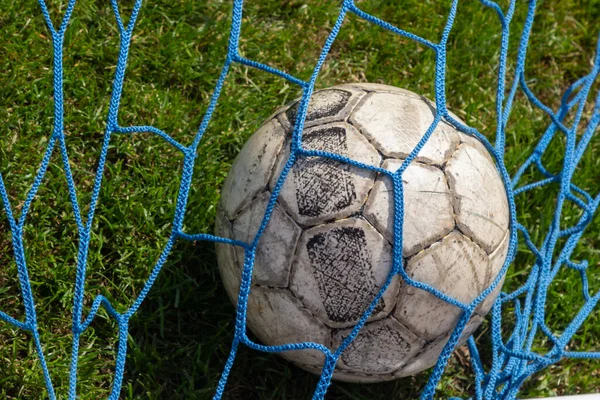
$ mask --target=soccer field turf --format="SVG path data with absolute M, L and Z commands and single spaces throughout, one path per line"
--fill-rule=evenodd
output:
M 178 241 L 158 280 L 130 325 L 123 399 L 208 399 L 213 395 L 233 337 L 234 310 L 220 282 L 212 244 Z M 190 144 L 203 115 L 225 58 L 232 1 L 145 1 L 134 34 L 119 120 L 121 126 L 154 125 L 174 136 L 181 143 Z M 86 308 L 97 294 L 104 294 L 120 310 L 126 309 L 141 290 L 171 230 L 183 156 L 161 139 L 148 133 L 113 137 L 91 238 L 86 289 Z M 15 213 L 20 210 L 53 130 L 52 41 L 36 1 L 0 3 L 0 167 Z M 58 397 L 66 399 L 71 346 L 71 317 L 77 253 L 77 230 L 59 155 L 56 151 L 25 226 L 26 253 L 42 341 Z M 120 38 L 109 1 L 78 1 L 65 40 L 65 131 L 82 213 L 87 213 L 105 122 Z M 279 106 L 301 95 L 299 89 L 277 77 L 236 64 L 230 73 L 213 119 L 199 149 L 185 225 L 186 232 L 212 232 L 220 187 L 233 160 L 248 136 Z M 537 96 L 555 109 L 568 85 L 589 72 L 600 27 L 600 0 L 540 1 L 525 74 Z M 319 76 L 317 88 L 348 82 L 378 82 L 403 87 L 433 99 L 434 52 L 349 15 Z M 247 2 L 242 30 L 241 53 L 307 80 L 339 10 L 338 1 L 267 0 Z M 462 1 L 449 43 L 447 103 L 450 110 L 491 138 L 495 130 L 494 94 L 500 45 L 500 25 L 493 11 L 474 1 Z M 318 379 L 275 356 L 241 348 L 226 390 L 229 399 L 309 399 Z M 0 322 L 0 397 L 8 399 L 46 398 L 44 381 L 30 336 Z M 106 398 L 112 383 L 118 326 L 102 309 L 81 342 L 78 392 L 81 399 Z M 410 0 L 400 3 L 392 1 L 356 1 L 362 8 L 402 28 L 435 41 L 440 37 L 451 2 Z M 563 360 L 526 382 L 520 397 L 593 392 L 600 386 L 600 361 Z M 506 163 L 511 174 L 525 159 L 550 120 L 519 93 L 508 128 Z M 429 377 L 426 373 L 392 382 L 367 385 L 334 383 L 329 390 L 329 399 L 415 398 Z M 0 310 L 22 320 L 24 314 L 8 223 L 0 210 Z M 584 302 L 578 273 L 560 273 L 549 292 L 547 323 L 555 330 L 563 329 Z M 556 191 L 542 189 L 517 199 L 518 216 L 531 230 L 533 241 L 541 241 L 551 219 Z M 451 360 L 438 390 L 440 398 L 472 395 L 471 374 L 467 352 L 459 349 Z M 576 251 L 576 258 L 590 261 L 590 291 L 600 290 L 600 218 L 597 214 Z M 596 195 L 600 178 L 600 142 L 596 134 L 574 182 Z M 596 311 L 573 340 L 571 350 L 600 350 L 600 319 Z M 525 279 L 534 258 L 522 244 L 516 262 L 509 271 L 506 286 L 513 289 Z M 510 59 L 516 59 L 516 45 L 528 3 L 518 0 L 511 42 Z M 560 171 L 564 144 L 557 140 L 543 161 L 552 171 Z M 56 25 L 65 8 L 65 2 L 55 0 L 49 5 Z M 486 322 L 475 335 L 481 343 L 489 342 Z M 133 1 L 123 2 L 125 16 Z M 565 218 L 578 218 L 575 208 Z M 540 341 L 537 345 L 541 352 L 548 344 Z

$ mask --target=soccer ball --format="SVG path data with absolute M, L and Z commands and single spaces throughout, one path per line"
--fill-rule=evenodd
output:
M 298 157 L 286 178 L 268 224 L 258 244 L 247 311 L 248 326 L 265 345 L 314 341 L 335 350 L 351 331 L 386 280 L 392 267 L 393 219 L 393 187 L 387 176 L 322 157 Z M 505 261 L 509 240 L 509 211 L 505 187 L 490 155 L 482 143 L 442 121 L 403 175 L 404 198 L 403 253 L 405 270 L 412 279 L 423 282 L 464 303 L 471 303 L 496 277 Z M 347 84 L 315 92 L 309 104 L 303 135 L 303 147 L 336 153 L 366 164 L 396 171 L 434 120 L 435 104 L 412 92 L 389 86 L 373 84 Z M 462 313 L 460 309 L 405 283 L 396 275 L 366 324 L 338 360 L 333 379 L 355 382 L 376 382 L 411 375 L 433 366 Z M 272 191 L 290 155 L 290 142 L 299 102 L 295 102 L 277 111 L 251 136 L 236 159 L 223 186 L 215 231 L 219 236 L 252 243 L 262 220 Z M 219 243 L 216 250 L 223 283 L 233 303 L 237 302 L 245 251 L 238 246 Z M 313 349 L 282 352 L 282 356 L 308 371 L 320 374 L 324 359 L 322 352 Z M 479 305 L 460 340 L 461 345 L 474 332 L 500 292 L 500 286 Z

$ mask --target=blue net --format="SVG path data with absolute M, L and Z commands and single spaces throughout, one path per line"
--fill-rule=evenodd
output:
M 481 6 L 493 9 L 501 25 L 501 43 L 496 92 L 496 124 L 495 139 L 492 143 L 477 130 L 452 117 L 446 107 L 446 67 L 447 43 L 457 14 L 458 0 L 452 3 L 441 37 L 438 41 L 421 37 L 392 25 L 362 10 L 351 0 L 345 0 L 309 79 L 303 80 L 282 71 L 239 55 L 239 47 L 244 1 L 235 0 L 226 59 L 202 122 L 191 144 L 184 145 L 154 126 L 119 126 L 118 117 L 131 40 L 142 2 L 137 0 L 125 25 L 116 0 L 110 0 L 120 35 L 120 46 L 104 136 L 87 216 L 83 217 L 65 143 L 64 110 L 63 54 L 65 33 L 75 6 L 75 0 L 69 1 L 59 27 L 53 25 L 45 0 L 38 0 L 52 39 L 54 86 L 54 126 L 42 162 L 24 202 L 19 217 L 14 214 L 4 181 L 0 173 L 0 197 L 9 222 L 25 313 L 24 321 L 0 311 L 0 320 L 32 335 L 50 399 L 56 399 L 56 395 L 40 339 L 35 306 L 25 255 L 23 231 L 32 202 L 44 180 L 52 154 L 60 152 L 79 235 L 72 327 L 73 341 L 69 380 L 69 399 L 76 399 L 80 339 L 102 306 L 118 324 L 119 336 L 114 377 L 110 399 L 117 399 L 121 392 L 126 355 L 129 323 L 152 287 L 176 242 L 180 240 L 221 242 L 244 248 L 245 258 L 237 307 L 234 340 L 214 398 L 221 399 L 238 350 L 243 345 L 262 352 L 279 352 L 304 349 L 317 349 L 325 354 L 325 362 L 313 398 L 322 400 L 330 383 L 337 359 L 355 338 L 395 275 L 400 275 L 407 284 L 422 289 L 461 309 L 462 315 L 438 360 L 421 395 L 423 399 L 433 398 L 449 358 L 476 307 L 493 291 L 512 264 L 519 242 L 535 256 L 525 282 L 514 291 L 501 293 L 491 312 L 491 360 L 483 362 L 476 342 L 472 337 L 468 340 L 476 399 L 514 398 L 527 378 L 565 357 L 586 359 L 600 358 L 600 352 L 577 351 L 568 348 L 571 339 L 586 320 L 600 299 L 600 292 L 593 293 L 588 286 L 588 261 L 572 261 L 571 256 L 600 204 L 600 194 L 589 193 L 573 183 L 576 170 L 600 122 L 600 93 L 593 93 L 592 87 L 600 72 L 600 40 L 590 73 L 576 81 L 565 92 L 558 110 L 554 111 L 532 92 L 525 75 L 525 63 L 537 2 L 530 0 L 527 5 L 527 15 L 520 37 L 514 73 L 509 80 L 507 71 L 510 28 L 517 4 L 512 0 L 506 9 L 492 1 L 480 0 Z M 253 267 L 258 241 L 265 230 L 286 176 L 298 158 L 309 156 L 326 158 L 384 174 L 392 180 L 394 192 L 394 264 L 389 276 L 350 334 L 337 349 L 331 350 L 319 343 L 293 343 L 277 346 L 263 346 L 247 337 L 246 314 Z M 481 141 L 494 157 L 508 193 L 511 235 L 507 259 L 495 282 L 470 304 L 461 303 L 428 285 L 409 278 L 402 265 L 403 187 L 402 175 L 442 120 Z M 321 69 L 345 19 L 350 13 L 392 33 L 413 40 L 435 53 L 435 99 L 437 108 L 434 120 L 421 140 L 396 172 L 363 164 L 343 156 L 322 151 L 307 150 L 303 147 L 302 134 L 308 105 Z M 252 242 L 246 243 L 203 233 L 195 234 L 182 231 L 198 147 L 209 124 L 231 66 L 236 63 L 274 74 L 301 88 L 302 92 L 292 138 L 291 153 L 273 191 L 260 227 Z M 127 310 L 119 313 L 104 296 L 96 296 L 88 312 L 84 313 L 84 291 L 90 238 L 111 139 L 115 134 L 131 134 L 149 132 L 163 139 L 183 154 L 184 160 L 172 231 L 142 291 Z M 515 97 L 520 90 L 546 116 L 549 123 L 534 149 L 514 175 L 510 176 L 504 163 L 506 129 Z M 562 269 L 570 269 L 580 273 L 583 304 L 571 322 L 560 332 L 553 331 L 546 323 L 545 307 L 550 283 Z M 515 199 L 533 189 L 550 185 L 556 186 L 559 190 L 551 223 L 545 232 L 540 245 L 536 245 L 528 230 L 517 218 Z M 557 135 L 564 139 L 563 167 L 559 174 L 550 172 L 541 161 L 551 142 Z M 565 229 L 562 218 L 567 202 L 581 210 L 578 221 Z M 544 352 L 535 351 L 534 342 L 539 335 L 546 337 L 551 347 Z M 534 168 L 544 177 L 533 182 L 521 183 L 525 174 Z M 510 330 L 503 326 L 503 316 L 508 308 L 511 312 L 513 324 Z M 592 107 L 591 118 L 583 118 L 586 103 Z

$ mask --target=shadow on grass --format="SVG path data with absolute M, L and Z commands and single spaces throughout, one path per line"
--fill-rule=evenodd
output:
M 214 394 L 233 339 L 235 311 L 221 283 L 212 243 L 186 243 L 180 242 L 149 296 L 131 323 L 129 344 L 130 348 L 125 374 L 124 393 L 127 399 L 145 398 L 154 399 L 210 399 Z M 239 350 L 223 399 L 310 399 L 319 378 L 296 367 L 276 355 L 257 352 L 243 346 Z M 384 399 L 392 395 L 407 399 L 417 398 L 427 379 L 427 373 L 416 376 L 379 384 L 360 384 L 332 383 L 327 399 Z

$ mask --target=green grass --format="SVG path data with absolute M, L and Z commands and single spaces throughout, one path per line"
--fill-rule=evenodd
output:
M 131 323 L 123 399 L 209 399 L 213 394 L 233 336 L 234 310 L 225 293 L 217 271 L 213 245 L 179 242 L 146 301 Z M 134 36 L 120 116 L 121 125 L 141 124 L 156 125 L 187 145 L 195 133 L 225 57 L 231 1 L 146 1 Z M 101 292 L 123 311 L 140 291 L 171 229 L 182 157 L 161 140 L 148 134 L 115 137 L 110 151 L 90 248 L 86 305 Z M 0 166 L 14 208 L 19 211 L 53 127 L 50 39 L 36 1 L 0 1 Z M 70 330 L 77 237 L 60 158 L 56 152 L 25 227 L 26 252 L 44 348 L 59 397 L 65 399 L 70 351 Z M 118 34 L 108 1 L 80 0 L 67 34 L 65 60 L 66 132 L 80 203 L 86 212 L 101 142 L 118 45 Z M 274 76 L 238 65 L 233 67 L 209 130 L 201 143 L 185 226 L 187 232 L 211 232 L 220 188 L 233 159 L 246 139 L 275 108 L 300 95 L 298 89 Z M 568 1 L 540 1 L 526 69 L 531 86 L 541 99 L 555 107 L 568 84 L 589 71 L 600 21 L 600 0 Z M 350 15 L 319 77 L 318 88 L 349 81 L 382 82 L 433 96 L 434 57 L 432 52 Z M 248 1 L 242 32 L 241 52 L 249 58 L 264 62 L 307 79 L 340 7 L 333 1 Z M 449 45 L 448 107 L 490 137 L 495 129 L 493 100 L 501 30 L 493 12 L 474 2 L 463 1 Z M 277 357 L 241 349 L 227 387 L 228 399 L 308 399 L 318 379 Z M 29 336 L 0 322 L 0 399 L 46 399 L 41 371 Z M 101 399 L 109 393 L 115 356 L 116 326 L 102 311 L 82 340 L 78 391 L 81 399 Z M 361 1 L 361 7 L 388 21 L 434 41 L 439 38 L 449 6 L 444 2 L 409 0 L 399 6 L 393 1 Z M 597 391 L 600 363 L 566 360 L 534 377 L 524 387 L 521 397 Z M 524 160 L 549 120 L 519 95 L 509 128 L 506 162 L 512 172 Z M 389 383 L 366 385 L 332 384 L 328 399 L 415 398 L 427 380 L 427 373 Z M 24 316 L 6 218 L 0 212 L 0 309 L 17 318 Z M 579 277 L 565 272 L 551 287 L 547 315 L 552 329 L 564 327 L 582 303 Z M 551 191 L 537 191 L 518 199 L 520 221 L 531 227 L 534 240 L 541 241 L 554 205 Z M 451 361 L 437 393 L 442 397 L 471 394 L 469 360 L 460 352 Z M 597 215 L 577 250 L 577 258 L 590 260 L 590 289 L 600 289 L 600 219 Z M 597 194 L 600 177 L 600 140 L 594 140 L 577 176 L 577 183 Z M 597 311 L 572 342 L 580 350 L 600 350 L 600 321 Z M 507 287 L 515 287 L 527 272 L 533 257 L 521 247 L 518 261 L 509 272 Z M 560 140 L 545 162 L 556 170 L 561 166 Z M 527 2 L 519 0 L 514 24 L 521 26 Z M 53 0 L 51 6 L 55 22 L 65 5 Z M 486 323 L 476 335 L 485 343 Z M 577 216 L 575 209 L 565 217 L 565 225 Z M 519 35 L 516 28 L 510 40 L 514 45 Z

